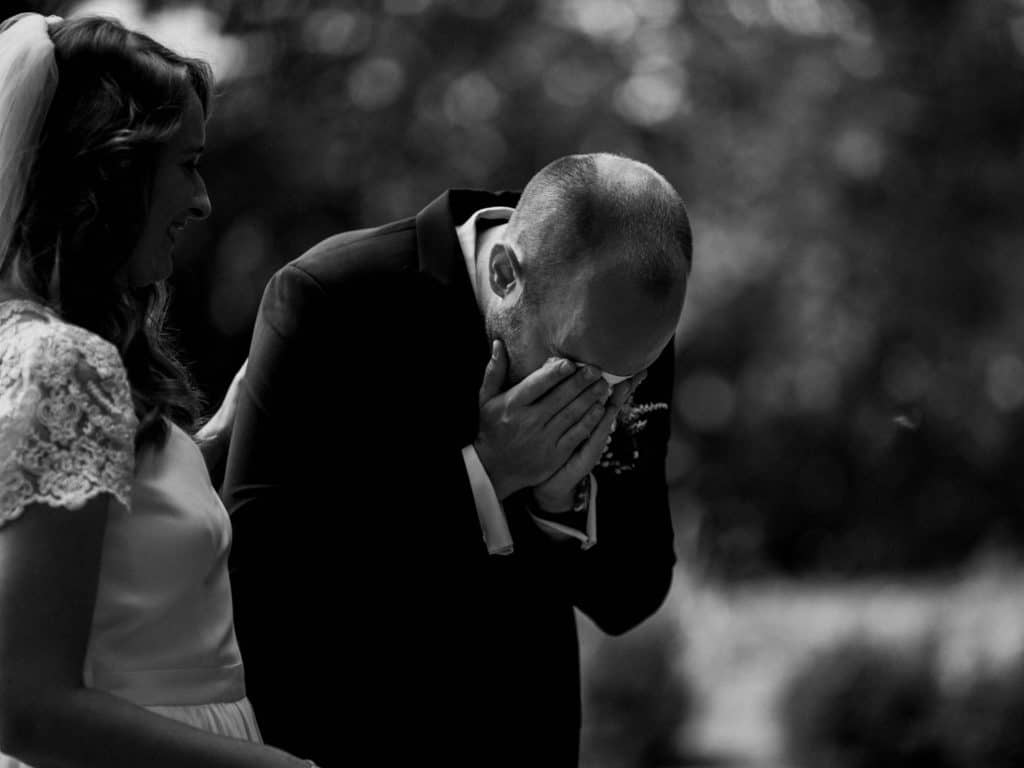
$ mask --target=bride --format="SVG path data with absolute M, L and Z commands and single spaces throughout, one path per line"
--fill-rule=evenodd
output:
M 174 241 L 189 221 L 207 217 L 211 205 L 198 169 L 212 80 L 206 64 L 182 57 L 109 19 L 87 18 L 68 20 L 23 13 L 0 24 L 0 749 L 0 768 L 25 765 L 83 767 L 295 768 L 313 764 L 263 744 L 245 692 L 243 668 L 235 638 L 227 563 L 231 525 L 213 487 L 194 433 L 200 405 L 186 373 L 165 345 L 162 328 Z M 231 395 L 222 409 L 196 436 L 208 455 L 223 450 L 230 431 Z

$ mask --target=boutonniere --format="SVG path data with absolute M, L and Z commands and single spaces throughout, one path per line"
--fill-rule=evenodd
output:
M 658 411 L 668 411 L 669 407 L 667 402 L 652 402 L 634 403 L 632 396 L 623 406 L 616 419 L 598 465 L 617 474 L 635 469 L 640 456 L 637 438 L 647 426 L 650 415 Z
M 635 405 L 631 397 L 624 405 L 615 422 L 632 435 L 637 435 L 646 428 L 648 422 L 647 418 L 651 413 L 662 410 L 668 411 L 668 404 L 664 402 L 647 402 Z

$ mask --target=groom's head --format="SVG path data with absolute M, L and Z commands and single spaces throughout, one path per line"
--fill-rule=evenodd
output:
M 485 312 L 489 337 L 503 340 L 509 353 L 511 383 L 517 383 L 554 355 L 593 365 L 616 376 L 631 376 L 649 367 L 672 337 L 681 311 L 691 262 L 692 240 L 687 212 L 677 192 L 662 176 L 645 164 L 615 154 L 571 155 L 550 163 L 530 180 L 506 229 L 487 255 L 488 299 Z

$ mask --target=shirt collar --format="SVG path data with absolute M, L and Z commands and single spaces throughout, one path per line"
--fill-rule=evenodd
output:
M 478 240 L 477 233 L 477 223 L 480 219 L 507 222 L 513 213 L 515 208 L 500 206 L 493 206 L 477 210 L 466 222 L 456 227 L 456 233 L 465 263 L 478 305 L 482 308 L 481 295 L 476 269 Z

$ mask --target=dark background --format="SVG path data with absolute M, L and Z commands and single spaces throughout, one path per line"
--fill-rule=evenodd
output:
M 198 381 L 214 405 L 244 359 L 261 291 L 272 272 L 330 233 L 412 215 L 446 187 L 518 188 L 544 163 L 565 153 L 606 149 L 631 155 L 664 172 L 688 202 L 696 233 L 696 267 L 678 337 L 678 388 L 669 466 L 681 554 L 711 573 L 730 578 L 782 573 L 861 574 L 950 569 L 983 549 L 1017 550 L 1024 538 L 1020 509 L 1024 390 L 1023 267 L 1024 3 L 1007 0 L 389 0 L 382 2 L 223 0 L 185 4 L 125 1 L 81 4 L 0 2 L 0 17 L 22 10 L 108 9 L 182 51 L 212 57 L 220 79 L 203 168 L 215 209 L 211 220 L 192 226 L 178 253 L 173 320 Z

